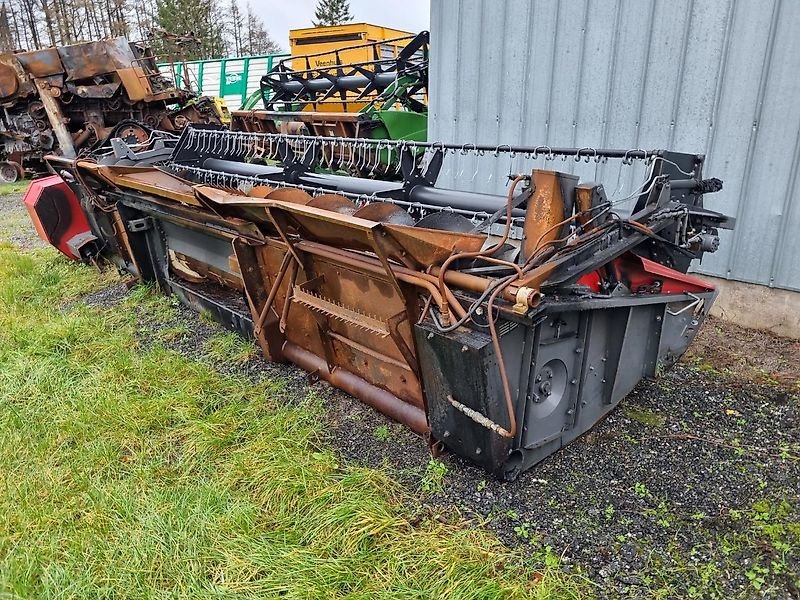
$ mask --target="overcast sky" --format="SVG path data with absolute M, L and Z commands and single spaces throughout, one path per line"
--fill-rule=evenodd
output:
M 355 22 L 365 22 L 415 33 L 429 28 L 429 0 L 350 0 L 351 13 Z M 317 0 L 250 0 L 250 4 L 254 11 L 261 16 L 269 33 L 284 49 L 288 51 L 288 30 L 311 26 Z

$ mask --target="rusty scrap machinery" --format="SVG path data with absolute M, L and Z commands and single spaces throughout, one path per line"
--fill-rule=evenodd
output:
M 718 247 L 718 229 L 733 227 L 732 219 L 703 207 L 704 194 L 721 189 L 719 180 L 703 178 L 703 156 L 662 151 L 459 145 L 373 141 L 376 150 L 395 152 L 402 167 L 402 181 L 391 182 L 319 172 L 339 147 L 365 144 L 364 140 L 223 131 L 213 127 L 188 127 L 159 166 L 128 160 L 121 166 L 110 153 L 73 161 L 51 156 L 48 162 L 58 175 L 25 199 L 42 235 L 73 257 L 94 261 L 103 258 L 257 341 L 269 361 L 292 362 L 427 437 L 431 445 L 442 446 L 510 480 L 587 431 L 645 377 L 654 376 L 675 363 L 692 340 L 716 296 L 715 288 L 686 272 L 691 262 Z M 511 177 L 507 196 L 471 193 L 436 186 L 442 163 L 492 152 L 501 157 L 512 154 L 529 168 Z M 624 215 L 618 198 L 608 198 L 602 186 L 553 169 L 531 168 L 533 164 L 579 166 L 586 161 L 618 164 L 621 170 L 647 166 L 644 182 L 628 196 L 636 206 Z M 254 157 L 266 146 L 282 157 L 280 164 L 259 164 Z
M 131 143 L 148 142 L 149 128 L 177 132 L 190 122 L 220 123 L 215 108 L 208 98 L 195 98 L 194 94 L 177 88 L 159 73 L 154 57 L 147 48 L 129 42 L 124 37 L 26 52 L 0 54 L 0 100 L 3 110 L 0 120 L 0 179 L 13 182 L 27 170 L 40 170 L 42 157 L 51 152 L 70 158 L 112 134 Z

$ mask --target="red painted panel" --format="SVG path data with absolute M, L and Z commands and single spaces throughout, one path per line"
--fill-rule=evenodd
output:
M 76 195 L 59 176 L 55 175 L 32 181 L 25 194 L 24 202 L 39 236 L 44 240 L 56 247 L 61 253 L 74 260 L 80 260 L 79 256 L 75 255 L 68 245 L 68 241 L 77 235 L 90 232 L 90 227 Z

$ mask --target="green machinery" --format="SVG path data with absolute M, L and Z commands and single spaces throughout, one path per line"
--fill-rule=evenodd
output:
M 249 97 L 242 110 L 232 112 L 231 128 L 236 131 L 295 134 L 356 139 L 423 141 L 427 140 L 427 94 L 429 51 L 429 35 L 427 31 L 416 35 L 282 60 L 261 79 L 261 89 Z M 399 172 L 397 153 L 373 144 L 361 146 L 357 144 L 336 151 L 327 159 L 335 168 L 355 174 L 369 173 L 389 177 Z M 340 55 L 357 49 L 365 50 L 373 59 L 353 63 L 340 60 Z M 275 159 L 269 149 L 264 149 L 263 158 Z M 260 101 L 264 108 L 255 108 Z

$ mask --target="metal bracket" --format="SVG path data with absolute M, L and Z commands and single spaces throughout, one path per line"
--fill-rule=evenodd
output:
M 150 217 L 143 217 L 143 218 L 128 220 L 128 231 L 133 233 L 146 231 L 153 228 L 153 219 Z
M 699 297 L 694 294 L 687 292 L 686 294 L 695 300 L 678 311 L 674 312 L 668 308 L 665 309 L 667 313 L 672 316 L 677 316 L 690 309 L 700 306 L 703 302 L 703 298 Z

